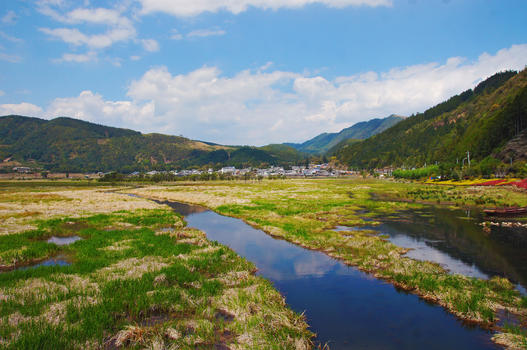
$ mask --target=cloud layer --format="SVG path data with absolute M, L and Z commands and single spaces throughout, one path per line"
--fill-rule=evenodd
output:
M 522 70 L 527 62 L 527 43 L 501 50 L 494 55 L 484 53 L 476 61 L 471 62 L 459 57 L 453 57 L 442 63 L 431 63 L 397 68 L 381 73 L 371 72 L 329 80 L 323 77 L 282 71 L 267 71 L 270 65 L 254 70 L 247 70 L 230 77 L 226 76 L 216 67 L 204 67 L 185 74 L 174 75 L 165 67 L 151 68 L 139 79 L 132 82 L 127 89 L 127 101 L 107 101 L 99 94 L 85 90 L 79 96 L 55 99 L 43 112 L 41 107 L 25 103 L 18 105 L 0 105 L 1 114 L 12 113 L 51 117 L 65 115 L 99 123 L 131 128 L 147 132 L 159 132 L 184 135 L 188 137 L 227 144 L 243 144 L 260 145 L 268 143 L 305 140 L 323 131 L 336 131 L 360 121 L 381 117 L 394 113 L 406 115 L 423 110 L 475 85 L 480 81 L 500 70 L 511 69 Z
M 196 0 L 192 1 L 182 0 L 139 0 L 142 6 L 142 13 L 145 14 L 156 12 L 162 12 L 182 17 L 195 16 L 205 12 L 210 12 L 227 11 L 237 15 L 251 7 L 267 10 L 268 9 L 276 10 L 282 8 L 299 8 L 311 4 L 321 4 L 329 7 L 338 8 L 343 8 L 349 6 L 392 6 L 392 0 L 239 0 L 235 1 L 229 0 Z

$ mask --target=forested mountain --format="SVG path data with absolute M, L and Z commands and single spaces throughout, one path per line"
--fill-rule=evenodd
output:
M 159 170 L 200 166 L 214 167 L 232 165 L 240 168 L 247 166 L 259 166 L 263 164 L 291 164 L 297 161 L 303 161 L 303 156 L 293 148 L 285 146 L 260 148 L 253 147 L 225 146 L 190 140 L 184 137 L 155 134 L 145 134 L 135 131 L 104 126 L 70 118 L 62 117 L 50 120 L 11 115 L 0 117 L 0 161 L 8 159 L 54 171 L 86 172 L 91 171 L 108 171 L 113 170 L 125 172 L 137 170 Z
M 383 118 L 378 118 L 367 121 L 357 123 L 350 127 L 344 129 L 337 133 L 323 133 L 301 144 L 289 143 L 286 144 L 302 152 L 314 154 L 322 154 L 327 152 L 331 149 L 335 147 L 340 143 L 349 140 L 357 140 L 366 139 L 387 129 L 404 119 L 404 117 L 395 115 L 390 115 L 389 117 Z
M 359 168 L 372 168 L 386 166 L 421 166 L 437 162 L 454 164 L 466 157 L 469 150 L 472 160 L 479 161 L 500 157 L 504 160 L 509 161 L 506 157 L 519 157 L 512 150 L 508 153 L 503 153 L 507 143 L 519 135 L 527 126 L 527 69 L 519 73 L 508 71 L 495 74 L 475 87 L 455 96 L 422 113 L 411 116 L 385 131 L 361 142 L 341 147 L 334 153 L 341 162 Z

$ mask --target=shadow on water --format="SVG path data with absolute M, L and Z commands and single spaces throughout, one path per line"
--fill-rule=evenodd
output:
M 481 223 L 486 219 L 481 212 L 474 210 L 453 210 L 449 208 L 429 206 L 425 208 L 413 211 L 403 211 L 394 215 L 377 219 L 383 223 L 379 226 L 369 228 L 390 236 L 389 240 L 400 247 L 413 248 L 407 255 L 416 259 L 435 261 L 441 264 L 452 272 L 483 278 L 491 277 L 496 275 L 506 277 L 515 283 L 519 284 L 519 288 L 524 294 L 527 284 L 527 229 L 520 227 L 491 226 L 489 231 L 485 232 Z
M 181 214 L 185 213 L 187 225 L 204 231 L 210 240 L 215 240 L 230 247 L 240 255 L 253 262 L 258 268 L 258 274 L 272 281 L 277 289 L 284 295 L 289 306 L 298 313 L 304 312 L 313 332 L 317 333 L 316 341 L 321 344 L 328 343 L 332 349 L 497 349 L 491 342 L 489 333 L 481 329 L 463 325 L 460 321 L 437 306 L 428 304 L 414 295 L 396 290 L 392 285 L 385 283 L 316 251 L 311 251 L 282 240 L 274 239 L 262 231 L 249 226 L 241 220 L 220 215 L 214 212 L 186 204 L 165 202 Z

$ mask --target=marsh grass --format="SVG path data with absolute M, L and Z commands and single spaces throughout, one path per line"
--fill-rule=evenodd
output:
M 311 336 L 304 318 L 288 309 L 279 293 L 265 280 L 252 274 L 256 270 L 252 264 L 220 244 L 208 241 L 201 231 L 186 228 L 182 220 L 169 209 L 157 205 L 156 209 L 119 210 L 79 217 L 61 217 L 34 220 L 35 229 L 20 233 L 0 236 L 0 258 L 15 267 L 58 254 L 68 256 L 73 263 L 68 266 L 43 266 L 0 273 L 0 347 L 8 349 L 82 349 L 111 347 L 192 349 L 225 346 L 234 349 L 287 348 L 311 348 Z M 65 236 L 76 235 L 85 238 L 67 246 L 58 246 L 44 242 L 51 236 Z M 226 318 L 217 315 L 231 315 Z
M 186 201 L 207 206 L 222 214 L 237 217 L 271 234 L 307 248 L 321 251 L 414 293 L 431 302 L 437 303 L 462 319 L 490 328 L 495 326 L 497 310 L 506 308 L 523 317 L 527 317 L 527 302 L 507 279 L 497 277 L 485 280 L 450 273 L 436 263 L 413 260 L 402 255 L 408 251 L 394 245 L 381 235 L 372 234 L 371 230 L 359 230 L 363 226 L 375 226 L 379 218 L 394 216 L 401 210 L 419 211 L 427 203 L 454 205 L 505 206 L 516 203 L 527 206 L 527 196 L 523 193 L 505 188 L 461 187 L 428 185 L 352 179 L 306 180 L 263 181 L 258 183 L 233 182 L 226 185 L 220 182 L 189 186 L 171 186 L 133 190 L 134 193 L 161 199 Z M 525 340 L 524 335 L 507 336 L 507 330 L 502 329 L 497 332 L 510 341 L 520 342 Z M 358 227 L 357 231 L 337 232 L 332 229 L 340 225 Z M 197 197 L 195 191 L 201 191 Z

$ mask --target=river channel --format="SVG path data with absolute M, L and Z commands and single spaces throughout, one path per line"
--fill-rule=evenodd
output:
M 491 334 L 477 327 L 467 326 L 438 306 L 429 304 L 414 295 L 403 292 L 388 284 L 317 251 L 311 251 L 282 240 L 276 239 L 238 219 L 223 216 L 202 207 L 172 202 L 163 202 L 185 217 L 189 226 L 204 231 L 210 240 L 215 240 L 231 248 L 239 254 L 254 263 L 258 269 L 257 274 L 271 281 L 286 299 L 287 304 L 298 313 L 304 312 L 311 329 L 317 336 L 315 340 L 317 344 L 328 344 L 332 350 L 343 349 L 498 349 L 490 340 Z

